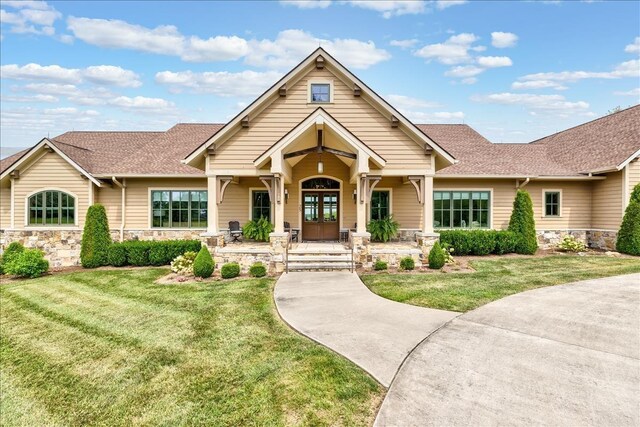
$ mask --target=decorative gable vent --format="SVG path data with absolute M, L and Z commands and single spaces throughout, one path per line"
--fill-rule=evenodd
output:
M 324 58 L 320 55 L 316 58 L 316 68 L 320 70 L 324 68 L 325 62 Z
M 250 117 L 246 116 L 241 120 L 241 126 L 244 128 L 248 128 L 249 126 L 249 118 Z
M 361 89 L 358 85 L 354 85 L 354 97 L 360 97 L 361 95 Z
M 286 89 L 286 84 L 279 88 L 279 96 L 282 97 L 286 97 L 287 87 Z
M 392 115 L 391 118 L 391 127 L 393 128 L 397 128 L 399 125 L 399 119 L 396 117 Z

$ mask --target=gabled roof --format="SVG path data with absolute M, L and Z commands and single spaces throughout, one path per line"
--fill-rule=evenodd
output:
M 238 127 L 242 119 L 260 106 L 270 98 L 276 94 L 280 87 L 296 76 L 312 64 L 319 55 L 325 59 L 325 63 L 329 63 L 333 66 L 341 73 L 360 87 L 362 91 L 368 95 L 390 114 L 398 118 L 401 123 L 419 139 L 431 146 L 438 154 L 451 164 L 455 163 L 455 158 L 449 153 L 417 128 L 415 124 L 410 121 L 399 112 L 390 104 L 376 93 L 321 47 L 319 47 L 243 110 L 230 121 L 222 127 L 219 132 L 199 146 L 186 156 L 183 162 L 189 164 L 193 162 L 211 145 Z

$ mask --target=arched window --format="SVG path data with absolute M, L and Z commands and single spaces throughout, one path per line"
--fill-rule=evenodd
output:
M 319 177 L 321 178 L 312 178 L 307 180 L 302 183 L 302 189 L 340 189 L 340 182 L 329 178 Z
M 36 193 L 29 197 L 28 203 L 29 211 L 29 225 L 75 225 L 75 198 L 69 194 L 61 191 L 49 190 Z

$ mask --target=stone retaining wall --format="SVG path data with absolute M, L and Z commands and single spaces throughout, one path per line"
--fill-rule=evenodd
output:
M 551 249 L 557 246 L 565 236 L 570 235 L 574 236 L 577 240 L 581 241 L 590 248 L 608 250 L 615 250 L 617 232 L 608 230 L 538 230 L 536 231 L 540 248 L 545 249 Z

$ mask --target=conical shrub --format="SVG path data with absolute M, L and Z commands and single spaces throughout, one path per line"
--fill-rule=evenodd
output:
M 518 190 L 513 204 L 513 208 L 508 229 L 518 234 L 518 242 L 515 248 L 515 252 L 521 254 L 535 254 L 538 247 L 532 201 L 529 193 L 523 190 Z
M 631 195 L 630 200 L 625 212 L 622 223 L 617 236 L 616 248 L 619 252 L 633 255 L 640 256 L 640 184 L 637 184 L 634 188 Z
M 108 254 L 109 246 L 112 244 L 106 212 L 104 206 L 100 204 L 93 204 L 87 211 L 85 223 L 82 237 L 80 258 L 82 266 L 86 268 L 93 268 L 108 265 Z

